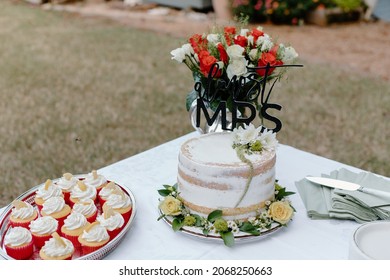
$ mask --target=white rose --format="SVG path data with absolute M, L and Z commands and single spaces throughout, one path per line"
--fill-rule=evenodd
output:
M 239 59 L 244 57 L 243 54 L 245 51 L 246 50 L 242 47 L 238 45 L 232 45 L 227 48 L 226 51 L 230 59 Z
M 248 71 L 246 65 L 247 67 L 247 61 L 245 58 L 241 58 L 239 59 L 235 59 L 231 60 L 229 65 L 228 66 L 226 71 L 227 73 L 228 78 L 230 79 L 234 76 L 240 77 L 245 75 Z
M 181 47 L 171 51 L 172 59 L 177 61 L 180 63 L 184 62 L 186 58 L 187 54 L 188 56 L 190 55 L 193 53 L 194 53 L 192 46 L 189 44 L 185 44 Z
M 271 39 L 268 34 L 264 34 L 264 35 L 259 37 L 256 42 L 257 45 L 260 46 L 261 46 L 261 50 L 262 52 L 270 50 L 273 46 L 274 45 Z
M 214 45 L 215 45 L 220 42 L 220 39 L 218 34 L 208 34 L 207 37 L 208 42 L 209 42 Z
M 288 63 L 294 61 L 298 56 L 298 54 L 293 47 L 289 46 L 290 47 L 285 47 L 284 50 L 282 58 L 282 60 L 284 63 Z
M 249 31 L 249 29 L 241 29 L 240 34 L 242 36 L 246 36 Z

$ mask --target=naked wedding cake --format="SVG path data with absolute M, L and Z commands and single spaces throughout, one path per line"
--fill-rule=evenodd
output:
M 266 207 L 266 202 L 274 200 L 275 184 L 275 167 L 276 157 L 275 148 L 277 141 L 271 132 L 260 134 L 257 129 L 250 130 L 239 130 L 235 133 L 226 132 L 205 134 L 187 141 L 182 145 L 179 154 L 178 175 L 177 179 L 179 196 L 184 205 L 194 213 L 204 217 L 216 209 L 222 210 L 223 217 L 228 220 L 247 219 L 255 216 Z

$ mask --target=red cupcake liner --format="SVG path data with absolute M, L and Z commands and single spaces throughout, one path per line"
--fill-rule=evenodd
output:
M 72 242 L 73 246 L 76 248 L 82 247 L 81 246 L 81 245 L 79 241 L 78 240 L 78 236 L 75 236 L 69 235 L 63 232 L 61 232 L 61 235 L 65 238 Z
M 21 227 L 25 228 L 29 230 L 29 226 L 31 221 L 16 222 L 14 221 L 9 220 L 9 223 L 11 227 Z
M 49 240 L 52 236 L 51 235 L 52 233 L 45 235 L 34 235 L 34 233 L 32 233 L 32 237 L 34 242 L 35 247 L 39 249 L 40 248 L 44 246 L 45 242 Z
M 126 222 L 128 222 L 130 218 L 132 213 L 132 209 L 131 208 L 128 212 L 122 213 L 121 214 L 125 221 Z
M 111 231 L 107 229 L 107 231 L 110 237 L 110 240 L 114 239 L 121 231 L 123 227 L 119 228 L 118 228 Z
M 33 241 L 31 241 L 31 242 L 23 246 L 19 247 L 12 247 L 5 245 L 5 249 L 8 255 L 13 258 L 19 260 L 26 260 L 30 258 L 32 256 L 33 252 Z
M 63 195 L 64 195 L 64 199 L 66 204 L 70 205 L 70 192 L 66 191 L 62 191 Z
M 98 213 L 97 209 L 94 214 L 92 216 L 88 217 L 86 217 L 87 221 L 90 223 L 96 222 L 94 221 L 96 220 Z

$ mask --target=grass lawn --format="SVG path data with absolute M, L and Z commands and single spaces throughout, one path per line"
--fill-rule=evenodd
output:
M 49 178 L 59 178 L 64 172 L 85 173 L 138 153 L 192 131 L 185 107 L 185 95 L 194 86 L 188 68 L 171 61 L 169 52 L 180 45 L 186 40 L 134 29 L 104 19 L 82 18 L 68 14 L 47 11 L 6 1 L 0 1 L 0 171 L 0 207 L 8 204 L 19 194 Z M 349 73 L 332 65 L 314 64 L 303 60 L 304 68 L 290 71 L 289 78 L 278 87 L 273 94 L 273 99 L 284 107 L 279 115 L 283 122 L 283 128 L 278 137 L 281 143 L 289 145 L 386 176 L 390 176 L 390 165 L 388 161 L 390 154 L 390 83 Z

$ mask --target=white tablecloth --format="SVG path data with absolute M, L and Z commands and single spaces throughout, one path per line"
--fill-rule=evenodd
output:
M 157 191 L 164 184 L 172 184 L 176 182 L 179 146 L 186 140 L 197 135 L 194 132 L 98 170 L 108 178 L 128 187 L 135 195 L 137 211 L 133 225 L 121 243 L 106 259 L 136 259 L 140 260 L 155 259 L 234 259 L 257 259 L 280 260 L 295 259 L 299 260 L 322 259 L 328 259 L 339 260 L 348 258 L 349 241 L 353 232 L 360 224 L 352 221 L 332 220 L 312 220 L 307 217 L 305 208 L 293 182 L 300 180 L 308 175 L 317 175 L 341 168 L 346 168 L 356 172 L 360 170 L 350 166 L 305 152 L 286 145 L 280 145 L 277 153 L 276 176 L 280 184 L 296 194 L 290 197 L 294 207 L 297 211 L 293 219 L 288 226 L 265 238 L 246 243 L 238 243 L 232 248 L 225 247 L 222 242 L 209 241 L 195 238 L 179 232 L 175 232 L 163 221 L 156 221 L 159 215 L 157 205 L 160 197 Z

